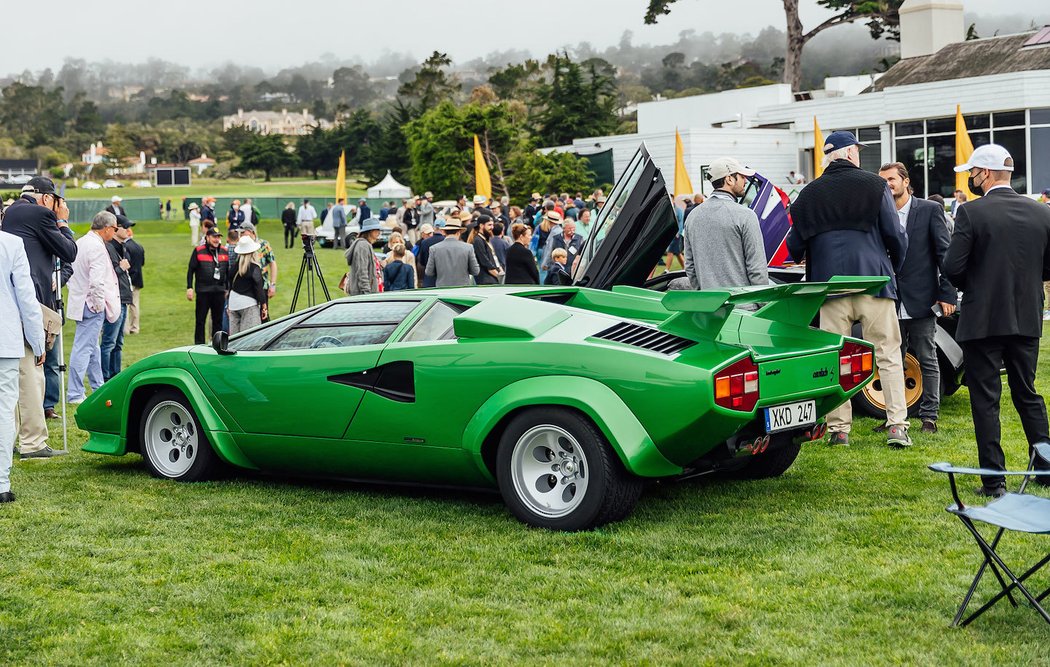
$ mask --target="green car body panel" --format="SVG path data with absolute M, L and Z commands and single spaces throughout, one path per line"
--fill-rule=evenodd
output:
M 113 456 L 139 450 L 141 410 L 153 392 L 169 387 L 181 393 L 193 408 L 212 448 L 227 463 L 244 468 L 298 474 L 486 487 L 494 486 L 495 451 L 501 430 L 514 415 L 530 407 L 564 406 L 582 413 L 599 428 L 629 473 L 654 478 L 678 475 L 725 445 L 727 439 L 760 421 L 763 408 L 813 398 L 820 417 L 844 402 L 864 384 L 844 392 L 839 383 L 839 352 L 847 338 L 808 327 L 827 295 L 877 292 L 887 279 L 840 278 L 828 283 L 806 283 L 734 290 L 662 293 L 631 287 L 597 290 L 575 287 L 502 286 L 425 290 L 346 298 L 303 311 L 237 336 L 223 353 L 209 346 L 186 347 L 155 354 L 125 369 L 89 397 L 76 412 L 77 425 L 91 434 L 84 450 Z M 328 345 L 346 330 L 378 325 L 338 319 L 339 310 L 390 309 L 390 304 L 402 304 L 404 313 L 386 325 L 385 340 L 340 347 L 280 349 L 282 342 L 298 337 Z M 720 369 L 750 356 L 759 368 L 759 400 L 751 411 L 730 410 L 714 403 L 714 376 Z M 670 354 L 596 336 L 612 326 L 626 323 L 682 338 L 686 347 Z M 435 319 L 447 309 L 452 326 L 444 336 L 419 337 L 424 323 Z M 397 368 L 400 385 L 389 390 L 369 385 L 371 374 Z M 764 304 L 754 313 L 733 308 L 747 303 Z

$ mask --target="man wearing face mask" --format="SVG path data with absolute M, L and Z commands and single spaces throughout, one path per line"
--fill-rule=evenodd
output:
M 703 203 L 694 207 L 685 219 L 683 232 L 686 275 L 694 289 L 710 289 L 722 287 L 737 287 L 768 284 L 767 267 L 762 235 L 757 216 L 751 209 L 738 203 L 747 188 L 749 177 L 754 175 L 755 171 L 744 166 L 734 159 L 726 157 L 714 160 L 706 173 L 716 190 Z M 748 309 L 755 310 L 755 305 L 748 305 Z
M 1050 208 L 1015 192 L 1010 185 L 1015 164 L 1007 149 L 993 143 L 976 148 L 967 163 L 956 168 L 956 172 L 969 171 L 969 190 L 984 196 L 959 208 L 955 229 L 942 269 L 950 281 L 964 293 L 956 337 L 963 348 L 980 468 L 1005 470 L 1005 459 L 1000 439 L 1001 368 L 1005 366 L 1012 398 L 1029 444 L 1050 440 L 1045 402 L 1034 386 L 1042 324 L 1043 297 L 1041 281 L 1050 279 Z M 996 498 L 1006 493 L 1004 476 L 985 476 L 977 493 Z M 1049 467 L 1050 463 L 1041 462 L 1039 467 Z
M 20 197 L 6 209 L 3 220 L 3 231 L 20 237 L 25 249 L 38 302 L 52 309 L 56 308 L 54 277 L 56 260 L 67 266 L 72 265 L 77 256 L 77 246 L 68 224 L 69 211 L 63 199 L 57 195 L 53 181 L 46 177 L 34 177 L 24 186 Z M 53 387 L 49 397 L 52 414 L 59 395 L 58 350 L 54 347 L 47 352 L 46 370 L 36 366 L 35 357 L 28 349 L 20 367 L 19 413 L 20 417 L 19 435 L 20 451 L 23 455 L 44 452 L 47 447 L 48 432 L 45 419 L 45 373 Z M 67 271 L 62 274 L 63 282 L 70 277 Z
M 906 447 L 912 444 L 908 431 L 907 410 L 896 300 L 898 296 L 895 274 L 902 269 L 907 249 L 907 240 L 889 188 L 883 178 L 860 169 L 860 144 L 851 132 L 837 131 L 829 135 L 823 147 L 825 168 L 823 174 L 805 187 L 791 206 L 792 226 L 787 237 L 788 250 L 796 261 L 805 261 L 807 280 L 822 283 L 834 276 L 889 276 L 890 280 L 877 295 L 852 295 L 828 299 L 820 309 L 820 329 L 849 336 L 854 322 L 860 322 L 864 338 L 872 343 L 886 405 L 887 444 L 893 447 Z M 848 401 L 828 415 L 829 438 L 832 445 L 848 446 L 852 420 L 851 406 Z

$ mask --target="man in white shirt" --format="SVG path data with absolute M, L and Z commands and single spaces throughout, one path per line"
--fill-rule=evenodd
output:
M 314 225 L 314 221 L 317 217 L 316 211 L 308 199 L 304 199 L 303 204 L 298 210 L 297 220 L 300 234 L 315 237 L 316 233 Z
M 243 205 L 239 209 L 244 213 L 244 218 L 245 222 L 253 223 L 252 219 L 253 211 L 252 201 L 250 198 L 246 198 Z
M 10 476 L 16 431 L 15 422 L 15 408 L 19 395 L 19 364 L 28 347 L 32 352 L 39 368 L 43 365 L 45 352 L 44 335 L 40 306 L 36 299 L 28 259 L 21 238 L 0 231 L 0 503 L 15 501 L 10 484 Z
M 117 220 L 113 214 L 104 211 L 96 214 L 91 224 L 91 230 L 77 241 L 78 251 L 73 274 L 68 283 L 68 316 L 77 323 L 70 357 L 67 387 L 67 403 L 80 404 L 85 398 L 84 374 L 94 390 L 103 383 L 99 337 L 103 327 L 103 319 L 113 324 L 120 318 L 121 304 L 117 277 L 106 245 L 116 234 Z

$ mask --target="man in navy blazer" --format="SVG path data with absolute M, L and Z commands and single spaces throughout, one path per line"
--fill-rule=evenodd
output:
M 950 243 L 950 236 L 942 208 L 933 202 L 911 196 L 910 177 L 904 164 L 896 162 L 883 165 L 878 174 L 886 181 L 894 200 L 901 226 L 908 240 L 904 263 L 897 273 L 898 293 L 898 313 L 902 344 L 902 358 L 911 350 L 918 359 L 921 369 L 923 388 L 919 409 L 923 432 L 936 432 L 940 398 L 940 374 L 934 337 L 936 329 L 936 310 L 948 316 L 955 311 L 957 292 L 940 272 Z

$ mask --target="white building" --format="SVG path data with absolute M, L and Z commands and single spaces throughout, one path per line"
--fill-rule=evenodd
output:
M 323 129 L 328 129 L 331 124 L 327 120 L 315 118 L 307 109 L 303 109 L 301 113 L 295 112 L 289 112 L 286 108 L 279 112 L 273 111 L 246 111 L 238 108 L 238 113 L 223 117 L 223 130 L 226 131 L 237 126 L 243 126 L 254 132 L 258 132 L 262 134 L 276 134 L 298 136 L 308 134 L 314 125 L 318 125 Z
M 693 183 L 698 190 L 703 167 L 718 155 L 732 155 L 780 184 L 791 170 L 812 177 L 814 116 L 826 137 L 833 130 L 852 130 L 869 148 L 861 152 L 863 168 L 876 171 L 881 164 L 898 160 L 908 167 L 916 194 L 950 196 L 954 188 L 954 141 L 956 105 L 960 105 L 974 146 L 992 142 L 1004 145 L 1015 158 L 1014 186 L 1019 192 L 1036 193 L 1050 186 L 1050 27 L 1015 35 L 963 41 L 962 3 L 940 0 L 907 0 L 901 8 L 901 60 L 881 76 L 827 78 L 824 90 L 792 94 L 785 84 L 639 104 L 637 135 L 574 139 L 571 149 L 583 155 L 613 148 L 614 173 L 619 174 L 641 141 L 645 141 L 657 163 L 673 178 L 674 128 L 682 133 L 686 161 Z

